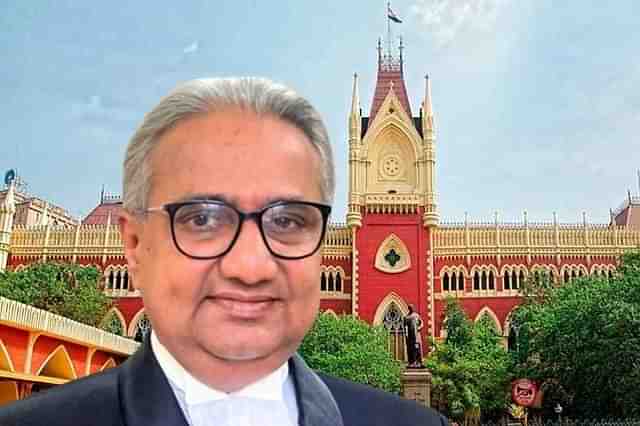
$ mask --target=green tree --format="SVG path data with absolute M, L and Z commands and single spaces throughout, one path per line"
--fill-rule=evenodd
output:
M 567 409 L 566 414 L 578 417 L 640 417 L 640 252 L 625 254 L 617 274 L 612 278 L 594 276 L 580 278 L 558 287 L 549 286 L 539 287 L 525 295 L 525 303 L 518 308 L 516 315 L 522 327 L 520 335 L 526 338 L 527 353 L 519 357 L 521 371 L 527 371 L 532 376 L 561 388 L 560 394 L 566 395 L 563 404 Z
M 432 371 L 433 392 L 443 404 L 440 408 L 450 417 L 461 421 L 482 415 L 485 418 L 500 417 L 509 404 L 509 384 L 512 378 L 511 372 L 511 358 L 504 348 L 502 338 L 496 329 L 492 319 L 485 315 L 475 324 L 471 322 L 456 300 L 451 298 L 447 300 L 445 329 L 447 333 L 445 342 L 432 342 L 434 350 L 425 364 Z
M 52 263 L 35 263 L 17 272 L 7 271 L 0 273 L 0 296 L 33 306 L 93 326 L 98 326 L 111 305 L 111 301 L 102 291 L 98 285 L 100 273 L 96 267 L 81 267 L 77 265 Z
M 400 363 L 393 359 L 387 348 L 388 338 L 388 333 L 383 327 L 373 327 L 363 321 L 350 316 L 342 316 L 337 318 L 332 315 L 320 314 L 314 325 L 303 341 L 299 351 L 302 356 L 311 368 L 321 372 L 379 388 L 388 391 L 396 393 L 400 392 L 400 384 L 401 368 Z

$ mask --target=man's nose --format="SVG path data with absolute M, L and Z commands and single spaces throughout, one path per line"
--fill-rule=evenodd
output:
M 277 272 L 278 266 L 276 260 L 269 250 L 264 241 L 257 223 L 252 220 L 247 220 L 242 224 L 240 232 L 233 246 L 228 253 L 223 256 L 219 262 L 220 271 L 223 276 L 229 279 L 237 280 L 245 284 L 256 284 L 273 279 Z

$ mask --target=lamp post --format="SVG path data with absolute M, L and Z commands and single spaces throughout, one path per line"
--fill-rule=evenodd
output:
M 557 414 L 558 418 L 558 423 L 561 424 L 561 416 L 563 409 L 559 402 L 558 402 L 554 408 L 554 412 Z

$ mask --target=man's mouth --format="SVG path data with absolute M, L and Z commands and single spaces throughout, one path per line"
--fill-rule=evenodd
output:
M 250 320 L 262 317 L 272 310 L 278 299 L 272 296 L 266 295 L 249 295 L 226 293 L 220 293 L 208 299 L 215 304 L 231 317 Z

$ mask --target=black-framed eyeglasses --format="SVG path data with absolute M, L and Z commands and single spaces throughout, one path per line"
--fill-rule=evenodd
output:
M 257 224 L 266 247 L 273 256 L 283 259 L 300 259 L 310 256 L 318 250 L 323 240 L 331 207 L 320 203 L 297 201 L 279 201 L 252 212 L 243 212 L 225 202 L 216 200 L 191 200 L 183 202 L 170 203 L 157 207 L 147 208 L 146 212 L 164 211 L 169 215 L 173 240 L 176 247 L 183 255 L 195 259 L 212 259 L 225 255 L 231 250 L 237 239 L 246 220 L 253 220 Z

